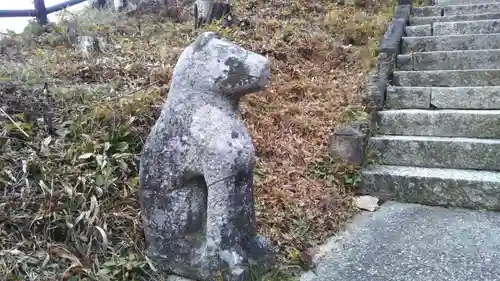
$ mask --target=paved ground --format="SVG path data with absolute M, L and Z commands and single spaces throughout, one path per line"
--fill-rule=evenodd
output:
M 500 213 L 471 211 L 462 209 L 453 209 L 387 202 L 376 212 L 363 214 L 356 217 L 343 234 L 329 242 L 329 251 L 319 262 L 315 270 L 304 275 L 301 281 L 439 281 L 487 281 L 500 280 Z

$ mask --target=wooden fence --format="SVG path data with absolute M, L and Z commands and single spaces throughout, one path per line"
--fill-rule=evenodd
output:
M 35 17 L 40 25 L 44 25 L 48 23 L 48 20 L 47 16 L 52 13 L 57 12 L 80 3 L 88 1 L 89 0 L 67 0 L 63 2 L 50 7 L 45 6 L 44 0 L 34 0 L 34 9 L 18 10 L 0 10 L 0 17 Z M 106 0 L 97 0 L 98 6 L 100 8 L 104 7 L 106 3 Z

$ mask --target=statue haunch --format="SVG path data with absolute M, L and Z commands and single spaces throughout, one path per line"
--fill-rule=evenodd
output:
M 205 32 L 183 51 L 174 70 L 169 94 L 160 116 L 152 129 L 142 152 L 140 170 L 140 197 L 149 257 L 166 271 L 185 277 L 202 281 L 222 280 L 238 281 L 248 280 L 248 263 L 269 264 L 272 260 L 272 252 L 267 242 L 256 234 L 252 182 L 252 172 L 254 165 L 254 148 L 239 111 L 238 102 L 242 96 L 262 89 L 268 82 L 270 71 L 269 61 L 265 57 L 249 51 L 227 40 L 219 39 L 211 32 Z

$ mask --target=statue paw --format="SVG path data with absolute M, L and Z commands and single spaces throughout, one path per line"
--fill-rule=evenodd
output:
M 260 235 L 256 235 L 247 243 L 246 247 L 250 263 L 256 265 L 263 266 L 266 268 L 270 268 L 274 264 L 275 260 L 275 255 L 271 245 L 267 239 Z

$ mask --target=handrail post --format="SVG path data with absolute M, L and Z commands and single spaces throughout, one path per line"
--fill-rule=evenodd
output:
M 98 9 L 102 9 L 105 8 L 106 4 L 107 4 L 106 1 L 107 0 L 97 0 L 98 5 Z
M 34 0 L 34 6 L 36 14 L 36 16 L 38 24 L 42 25 L 46 25 L 48 22 L 46 6 L 45 5 L 44 0 Z

